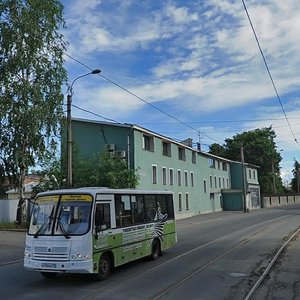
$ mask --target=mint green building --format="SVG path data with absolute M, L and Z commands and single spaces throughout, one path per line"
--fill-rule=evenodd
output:
M 224 203 L 223 210 L 235 210 L 239 211 L 244 209 L 244 203 L 243 199 L 245 194 L 246 203 L 245 204 L 248 210 L 261 208 L 260 188 L 258 180 L 258 166 L 246 163 L 244 165 L 240 162 L 232 161 L 231 164 L 231 172 L 232 184 L 230 190 L 223 191 L 223 197 Z
M 239 176 L 238 172 L 230 172 L 233 162 L 227 159 L 206 153 L 193 148 L 189 139 L 183 142 L 177 142 L 171 139 L 136 125 L 128 124 L 122 124 L 93 121 L 81 119 L 72 119 L 72 123 L 73 141 L 80 153 L 84 156 L 88 157 L 95 153 L 106 151 L 122 157 L 127 160 L 129 168 L 133 169 L 138 171 L 140 178 L 137 188 L 141 189 L 166 190 L 174 192 L 174 202 L 176 215 L 177 219 L 205 213 L 209 213 L 223 210 L 223 196 L 225 191 L 232 191 L 233 187 L 232 184 L 239 180 L 231 176 Z

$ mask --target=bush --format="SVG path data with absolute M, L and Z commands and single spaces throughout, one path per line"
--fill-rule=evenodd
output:
M 28 229 L 28 223 L 24 223 L 20 224 L 15 222 L 8 223 L 10 222 L 2 222 L 4 223 L 0 223 L 0 230 L 21 230 Z

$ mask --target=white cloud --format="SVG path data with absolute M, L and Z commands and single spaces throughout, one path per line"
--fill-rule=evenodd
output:
M 189 23 L 189 22 L 198 20 L 198 14 L 196 13 L 189 13 L 188 9 L 185 7 L 176 7 L 173 5 L 167 5 L 166 10 L 166 15 L 172 18 L 175 22 L 176 23 Z

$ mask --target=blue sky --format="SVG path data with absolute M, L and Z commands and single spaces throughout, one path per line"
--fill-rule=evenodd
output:
M 299 161 L 300 145 L 296 143 L 280 106 L 258 48 L 241 1 L 219 0 L 188 0 L 184 1 L 132 0 L 64 0 L 66 27 L 63 33 L 69 45 L 66 53 L 92 68 L 100 68 L 104 76 L 119 84 L 153 105 L 190 125 L 186 126 L 163 114 L 97 75 L 93 75 L 77 80 L 74 86 L 73 104 L 90 111 L 122 123 L 134 123 L 177 140 L 182 140 L 189 137 L 198 143 L 200 130 L 202 149 L 206 151 L 208 145 L 216 141 L 222 144 L 225 139 L 241 132 L 272 125 L 277 135 L 276 142 L 283 158 L 281 165 L 283 180 L 290 179 L 295 157 Z M 300 37 L 300 2 L 293 0 L 245 0 L 250 16 L 266 58 L 294 134 L 300 144 Z M 66 56 L 66 66 L 70 81 L 90 70 Z M 73 107 L 72 112 L 74 117 L 102 120 Z

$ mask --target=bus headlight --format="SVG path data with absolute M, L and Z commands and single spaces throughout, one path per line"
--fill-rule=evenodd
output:
M 24 255 L 25 258 L 31 258 L 31 247 L 30 246 L 26 246 L 25 248 Z
M 76 255 L 73 254 L 72 257 L 72 259 L 79 260 L 86 260 L 90 258 L 89 254 L 83 253 L 79 253 Z

